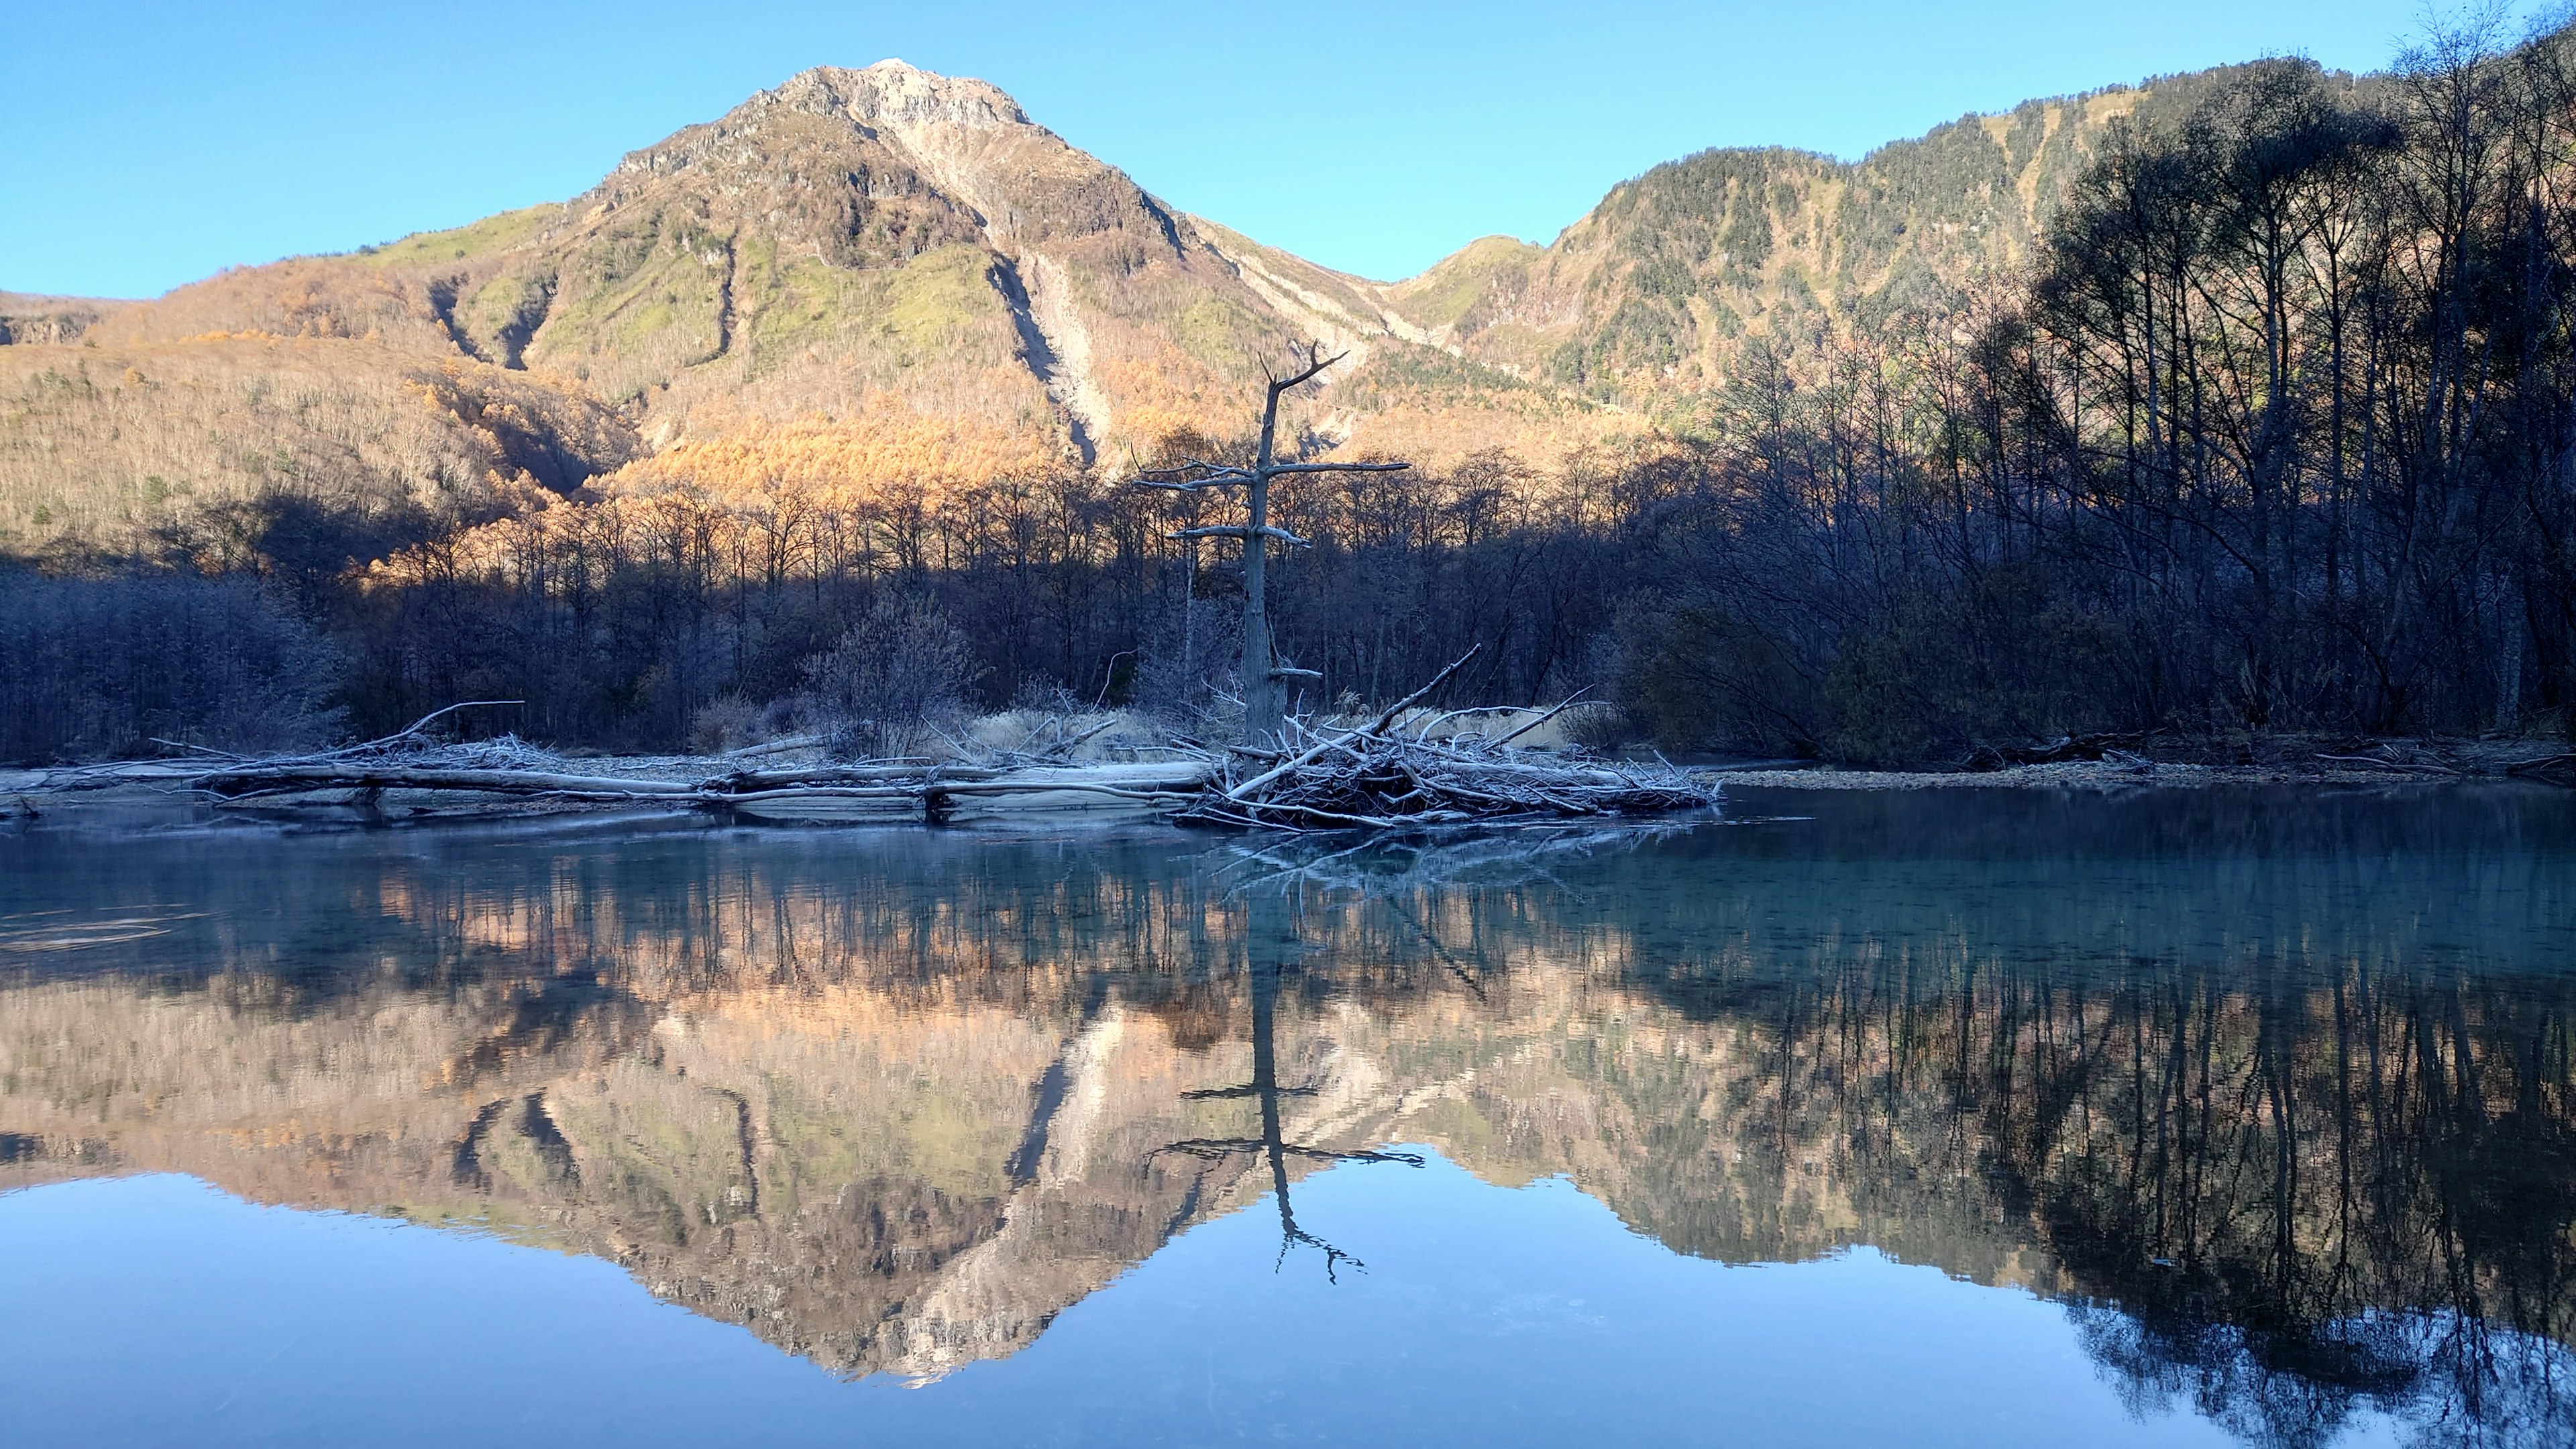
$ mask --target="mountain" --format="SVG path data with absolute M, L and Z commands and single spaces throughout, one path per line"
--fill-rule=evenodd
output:
M 2205 104 L 2247 69 L 2235 66 L 2071 97 L 2028 101 L 2003 115 L 1969 115 L 1912 140 L 1889 143 L 1855 164 L 1789 149 L 1714 149 L 1657 167 L 1619 186 L 1545 248 L 1497 236 L 1475 242 L 1415 278 L 1374 292 L 1429 341 L 1486 367 L 1647 413 L 1684 432 L 1700 421 L 1696 409 L 1738 374 L 1745 347 L 1760 340 L 1787 355 L 1808 354 L 1823 335 L 1874 331 L 1904 315 L 1939 316 L 1962 289 L 2027 263 L 2050 217 L 2118 119 L 2163 130 Z
M 350 507 L 468 517 L 508 511 L 517 489 L 700 487 L 738 495 L 782 486 L 938 488 L 1051 469 L 1122 465 L 1181 439 L 1238 434 L 1265 365 L 1302 338 L 1351 354 L 1296 420 L 1307 446 L 1402 454 L 1436 467 L 1501 448 L 1544 470 L 1580 444 L 1691 429 L 1757 338 L 1802 351 L 1831 329 L 1868 326 L 2027 255 L 2047 211 L 2115 115 L 2188 104 L 2209 75 L 1967 118 L 1853 164 L 1781 149 L 1707 151 L 1625 182 L 1548 247 L 1487 237 L 1408 281 L 1381 284 L 1330 271 L 1173 208 L 1034 122 L 998 88 L 885 61 L 861 70 L 818 68 L 639 152 L 584 195 L 353 253 L 230 270 L 145 303 L 0 296 L 0 546 L 131 538 L 195 512 L 287 491 Z
M 110 300 L 47 296 L 0 291 L 0 345 L 61 343 L 76 340 L 83 332 L 128 304 Z

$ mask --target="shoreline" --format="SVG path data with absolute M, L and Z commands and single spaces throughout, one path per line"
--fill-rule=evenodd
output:
M 2421 737 L 2380 739 L 2285 734 L 2225 739 L 2161 740 L 2166 759 L 2146 755 L 2150 740 L 2095 736 L 2008 754 L 1982 749 L 1978 760 L 1922 768 L 1871 768 L 1779 759 L 1707 758 L 1675 763 L 1641 746 L 1596 756 L 1602 764 L 1673 768 L 1706 792 L 1893 793 L 2002 790 L 2113 793 L 2299 788 L 2340 789 L 2483 783 L 2576 789 L 2576 756 L 2557 741 Z M 202 781 L 205 761 L 184 756 L 37 768 L 0 768 L 0 821 L 33 819 L 83 807 L 203 806 L 216 818 L 320 812 L 337 818 L 408 823 L 647 810 L 704 782 L 756 772 L 834 770 L 821 736 L 808 735 L 692 754 L 559 752 L 500 737 L 501 759 L 461 761 L 475 780 L 383 782 L 370 789 L 338 784 L 219 801 L 184 788 Z M 1131 773 L 1168 753 L 1149 724 L 1112 711 L 1083 719 L 1073 739 L 1063 718 L 1013 711 L 974 720 L 958 749 L 1017 759 L 1035 746 L 1059 742 L 1057 770 Z M 901 823 L 924 813 L 917 803 L 847 800 L 768 807 L 757 793 L 737 808 L 750 819 Z M 1048 815 L 1136 814 L 1145 797 L 1111 789 L 1111 798 L 1051 800 L 1038 809 Z M 501 786 L 486 794 L 476 772 L 532 771 L 563 780 L 562 794 Z M 1544 712 L 1530 762 L 1571 761 Z M 991 792 L 962 784 L 941 818 L 990 814 L 974 797 Z M 991 774 L 972 754 L 959 761 Z
M 2098 758 L 2063 758 L 2003 764 L 1996 768 L 1874 769 L 1817 764 L 1780 768 L 1780 761 L 1699 767 L 1721 782 L 1750 788 L 1843 791 L 1905 791 L 1931 789 L 2191 790 L 2224 787 L 2334 786 L 2514 782 L 2560 788 L 2576 787 L 2576 758 L 2562 743 L 2531 740 L 2394 738 L 2360 741 L 2292 735 L 2237 742 L 2232 748 L 2205 742 L 2201 759 L 2158 759 L 2091 740 L 2085 752 Z M 2235 758 L 2209 759 L 2223 748 Z
M 1795 769 L 1704 770 L 1726 787 L 1847 792 L 1892 792 L 1946 789 L 2187 790 L 2228 787 L 2505 783 L 2547 784 L 2499 773 L 2478 773 L 2430 768 L 2385 768 L 2334 766 L 2152 764 L 2124 765 L 2105 761 L 2011 766 L 1992 771 L 1918 771 L 1858 769 L 1824 766 Z
M 2072 761 L 2010 766 L 1990 771 L 1869 769 L 1832 766 L 1680 766 L 1684 773 L 1729 793 L 1736 791 L 1858 793 L 1907 793 L 1944 790 L 2046 790 L 2100 793 L 2312 786 L 2330 788 L 2494 784 L 2564 789 L 2562 782 L 2513 774 L 2499 768 L 2468 769 L 2428 764 L 2293 763 L 2218 765 L 2163 762 Z M 81 767 L 58 767 L 46 770 L 0 769 L 0 821 L 38 819 L 67 808 L 206 804 L 216 817 L 271 814 L 253 805 L 222 807 L 143 780 L 85 789 L 63 780 Z M 409 810 L 397 791 L 386 791 L 383 804 L 406 823 L 426 824 L 502 818 L 635 812 L 640 801 L 619 804 L 521 800 L 482 809 L 450 800 L 447 808 Z M 586 772 L 647 782 L 691 779 L 721 767 L 723 756 L 599 756 L 580 761 Z M 304 807 L 349 808 L 353 804 L 309 799 Z

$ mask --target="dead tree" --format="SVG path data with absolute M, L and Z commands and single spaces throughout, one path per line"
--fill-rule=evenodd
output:
M 1244 488 L 1246 509 L 1245 523 L 1184 528 L 1168 536 L 1178 539 L 1227 538 L 1243 542 L 1244 616 L 1239 686 L 1244 706 L 1244 737 L 1247 744 L 1270 746 L 1282 741 L 1289 683 L 1292 678 L 1320 679 L 1318 672 L 1287 667 L 1276 659 L 1266 611 L 1266 547 L 1272 539 L 1294 548 L 1311 547 L 1311 541 L 1269 524 L 1269 486 L 1275 478 L 1298 475 L 1402 471 L 1410 466 L 1407 462 L 1281 462 L 1275 458 L 1277 418 L 1282 397 L 1348 355 L 1323 356 L 1320 342 L 1304 347 L 1300 366 L 1290 376 L 1269 376 L 1254 463 L 1248 467 L 1187 458 L 1177 465 L 1143 471 L 1133 484 L 1193 495 L 1214 488 Z

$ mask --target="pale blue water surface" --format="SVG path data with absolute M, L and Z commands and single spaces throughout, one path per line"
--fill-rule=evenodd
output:
M 2576 1443 L 2576 1137 L 2569 1006 L 2576 1005 L 2576 798 L 2538 789 L 2063 797 L 2020 792 L 1744 797 L 1726 824 L 1379 845 L 1128 832 L 767 831 L 627 822 L 344 832 L 66 819 L 0 836 L 0 1414 L 10 1444 L 1209 1444 Z

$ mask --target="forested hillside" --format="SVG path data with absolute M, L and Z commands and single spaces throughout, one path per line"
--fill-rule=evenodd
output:
M 2240 66 L 2080 96 L 2030 101 L 2001 116 L 1968 116 L 1849 164 L 1791 149 L 1714 149 L 1665 165 L 1619 187 L 1545 249 L 1488 237 L 1387 293 L 1393 306 L 1472 358 L 1654 414 L 1676 432 L 1706 431 L 1708 395 L 1738 376 L 1748 347 L 1812 354 L 1839 336 L 1956 310 L 1965 291 L 2005 283 L 2031 260 L 2045 226 L 2116 127 L 2166 131 L 2252 73 Z M 2340 95 L 2355 83 L 2336 74 L 2319 80 Z
M 696 448 L 679 472 L 715 495 L 767 496 L 781 481 L 870 494 L 1084 470 L 1240 429 L 1244 393 L 1288 341 L 1319 338 L 1350 354 L 1302 418 L 1310 446 L 1403 454 L 1439 467 L 1497 451 L 1550 478 L 1573 451 L 1708 433 L 1708 399 L 1755 341 L 1810 355 L 1839 331 L 1948 305 L 1955 288 L 2024 259 L 2037 224 L 2114 116 L 2176 106 L 2213 76 L 2026 106 L 2007 118 L 1968 118 L 1850 165 L 1787 151 L 1709 151 L 1624 184 L 1549 247 L 1487 238 L 1410 281 L 1385 285 L 1336 274 L 1169 207 L 1032 122 L 1000 91 L 887 62 L 860 72 L 821 68 L 640 152 L 584 196 L 344 255 L 233 270 L 138 305 L 0 294 L 0 398 L 0 542 L 118 550 L 205 507 L 264 497 L 283 474 L 309 495 L 374 511 L 406 498 L 462 521 L 509 511 L 511 480 L 562 493 L 631 459 Z M 509 419 L 454 405 L 442 378 L 514 398 Z
M 1000 92 L 895 65 L 814 72 L 635 156 L 585 197 L 347 256 L 238 271 L 124 308 L 8 297 L 0 370 L 0 539 L 51 575 L 244 576 L 341 655 L 328 705 L 370 729 L 457 697 L 526 698 L 525 732 L 604 745 L 682 742 L 711 715 L 794 717 L 818 657 L 896 598 L 959 632 L 985 703 L 1061 690 L 1183 711 L 1223 693 L 1232 557 L 1168 536 L 1194 505 L 1116 485 L 1136 464 L 1237 451 L 1262 371 L 1302 336 L 1350 353 L 1289 419 L 1301 451 L 1414 457 L 1412 481 L 1304 485 L 1277 520 L 1315 543 L 1274 572 L 1278 647 L 1333 697 L 1388 698 L 1481 641 L 1471 696 L 1520 701 L 1600 685 L 1666 744 L 1914 761 L 2074 730 L 2234 739 L 2271 732 L 2563 731 L 2576 688 L 2576 380 L 2569 370 L 2576 53 L 2563 31 L 2509 46 L 2483 34 L 2437 36 L 2388 74 L 2356 80 L 2277 60 L 1968 118 L 1850 165 L 1790 151 L 1708 151 L 1626 182 L 1548 247 L 1491 238 L 1400 284 L 1341 277 L 1169 208 L 1024 118 Z M 0 753 L 97 752 L 195 726 L 180 706 L 48 677 L 46 717 L 11 720 Z

